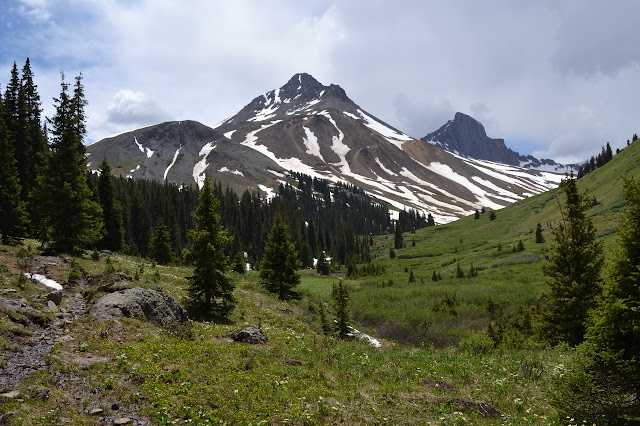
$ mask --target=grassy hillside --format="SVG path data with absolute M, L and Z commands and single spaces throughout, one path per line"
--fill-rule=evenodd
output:
M 417 230 L 415 234 L 404 233 L 406 247 L 395 251 L 396 259 L 389 259 L 389 249 L 394 243 L 393 236 L 377 237 L 372 248 L 373 262 L 387 268 L 384 274 L 351 280 L 353 316 L 376 334 L 417 344 L 422 343 L 443 346 L 454 344 L 470 335 L 469 331 L 480 331 L 485 329 L 491 317 L 487 304 L 499 304 L 506 313 L 515 312 L 519 304 L 528 303 L 547 288 L 541 268 L 545 251 L 552 238 L 549 227 L 560 220 L 560 206 L 565 200 L 559 188 L 521 201 L 496 212 L 496 220 L 490 220 L 488 211 L 476 220 L 473 215 L 449 224 Z M 615 247 L 615 229 L 620 209 L 624 206 L 620 176 L 640 178 L 640 143 L 636 142 L 614 157 L 612 161 L 579 180 L 579 189 L 595 197 L 597 204 L 587 213 L 593 220 L 605 245 L 605 254 Z M 311 277 L 304 284 L 312 294 L 326 297 L 327 291 Z M 472 266 L 478 270 L 478 276 L 471 278 L 456 278 L 458 264 L 466 276 Z M 542 225 L 545 244 L 535 244 L 535 232 L 538 222 Z M 433 271 L 442 275 L 442 281 L 432 282 Z M 525 251 L 513 252 L 521 240 Z M 412 284 L 408 281 L 412 270 L 415 280 Z
M 555 424 L 556 415 L 548 403 L 547 388 L 568 362 L 569 354 L 542 350 L 480 353 L 472 345 L 463 350 L 414 348 L 387 341 L 379 349 L 358 341 L 341 341 L 321 334 L 315 304 L 308 301 L 283 302 L 263 291 L 254 273 L 236 277 L 238 305 L 228 324 L 198 323 L 162 329 L 140 319 L 93 321 L 86 313 L 101 294 L 96 285 L 112 276 L 103 272 L 123 272 L 133 277 L 130 286 L 157 287 L 179 299 L 183 296 L 189 268 L 156 266 L 134 258 L 113 255 L 95 262 L 88 258 L 46 259 L 47 275 L 65 284 L 64 297 L 59 307 L 63 313 L 53 314 L 39 296 L 49 292 L 44 286 L 29 282 L 19 284 L 20 260 L 27 255 L 16 247 L 1 246 L 0 262 L 3 266 L 0 289 L 0 336 L 3 374 L 7 374 L 9 360 L 21 347 L 32 348 L 47 336 L 57 342 L 35 376 L 13 386 L 2 388 L 0 392 L 19 391 L 11 397 L 0 396 L 1 424 L 113 424 L 117 418 L 132 418 L 132 424 L 429 424 Z M 231 342 L 227 335 L 250 324 L 259 325 L 270 341 L 265 345 L 251 345 Z M 90 281 L 90 285 L 66 281 L 75 268 Z M 25 304 L 17 312 L 7 304 L 9 299 Z M 34 327 L 26 318 L 40 318 L 41 327 Z M 321 287 L 332 284 L 327 278 Z

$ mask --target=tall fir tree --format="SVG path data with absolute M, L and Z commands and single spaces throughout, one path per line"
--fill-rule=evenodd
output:
M 161 216 L 157 219 L 150 242 L 151 257 L 160 264 L 169 264 L 172 259 L 172 254 L 171 235 Z
M 394 248 L 396 249 L 400 249 L 402 248 L 404 243 L 403 239 L 402 230 L 401 226 L 399 222 L 396 222 L 394 236 Z
M 593 198 L 578 192 L 576 181 L 572 175 L 563 181 L 562 189 L 566 198 L 564 206 L 561 210 L 563 220 L 551 229 L 554 241 L 547 254 L 548 263 L 543 265 L 543 272 L 548 278 L 547 282 L 551 291 L 544 313 L 543 324 L 543 333 L 551 343 L 565 342 L 573 346 L 582 342 L 586 331 L 586 322 L 589 311 L 595 307 L 596 298 L 600 294 L 601 272 L 604 260 L 602 246 L 596 235 L 597 231 L 590 218 L 586 217 L 586 211 L 592 206 Z
M 122 250 L 124 243 L 124 234 L 122 214 L 122 208 L 116 197 L 114 179 L 111 173 L 111 168 L 106 159 L 104 159 L 100 166 L 100 175 L 98 179 L 98 193 L 103 214 L 104 231 L 100 246 L 105 249 L 117 252 Z
M 281 217 L 277 215 L 273 223 L 265 245 L 263 259 L 260 266 L 260 277 L 268 291 L 277 294 L 280 300 L 284 300 L 292 298 L 296 293 L 292 290 L 300 283 L 301 277 L 297 270 L 300 268 L 301 264 L 287 227 Z
M 607 279 L 603 287 L 603 295 L 597 307 L 591 316 L 591 325 L 587 332 L 585 344 L 580 347 L 582 358 L 575 369 L 560 385 L 559 397 L 556 402 L 566 414 L 589 423 L 602 424 L 636 424 L 640 419 L 640 250 L 640 183 L 629 179 L 623 179 L 623 197 L 627 204 L 625 213 L 617 228 L 619 248 L 614 254 Z
M 39 179 L 38 200 L 41 207 L 44 211 L 43 223 L 46 234 L 37 236 L 44 242 L 50 241 L 55 249 L 62 252 L 72 252 L 80 247 L 94 244 L 100 239 L 102 227 L 102 211 L 89 187 L 86 172 L 85 148 L 83 142 L 85 131 L 85 120 L 84 107 L 86 103 L 84 97 L 81 74 L 77 77 L 74 87 L 73 96 L 69 96 L 69 85 L 61 74 L 61 91 L 59 97 L 54 99 L 56 111 L 51 121 L 52 141 L 46 163 L 45 172 Z
M 29 59 L 28 57 L 22 70 L 21 84 L 18 98 L 19 104 L 20 139 L 16 141 L 22 154 L 18 159 L 22 166 L 21 176 L 22 192 L 22 199 L 27 202 L 30 216 L 35 216 L 38 208 L 32 200 L 37 184 L 38 176 L 42 171 L 47 143 L 41 117 L 42 110 L 40 98 L 38 93 Z
M 347 338 L 351 331 L 349 308 L 350 298 L 348 289 L 341 278 L 338 282 L 333 284 L 332 293 L 332 298 L 334 302 L 336 310 L 336 332 L 340 338 Z
M 187 251 L 187 260 L 195 265 L 193 276 L 187 277 L 189 281 L 187 305 L 190 311 L 196 318 L 215 319 L 225 318 L 234 308 L 236 303 L 233 296 L 234 286 L 227 273 L 229 267 L 228 258 L 224 253 L 231 240 L 226 231 L 220 224 L 220 217 L 218 213 L 219 203 L 214 197 L 209 178 L 207 175 L 199 194 L 199 203 L 194 214 L 195 224 L 195 229 L 189 230 L 188 235 L 192 245 Z
M 1 239 L 4 244 L 10 243 L 14 237 L 22 237 L 26 229 L 27 219 L 25 204 L 20 197 L 21 187 L 18 172 L 14 155 L 14 149 L 10 141 L 4 124 L 3 101 L 0 96 L 0 235 Z
M 535 235 L 535 242 L 538 244 L 544 243 L 545 241 L 543 234 L 542 227 L 543 226 L 539 223 L 537 223 Z

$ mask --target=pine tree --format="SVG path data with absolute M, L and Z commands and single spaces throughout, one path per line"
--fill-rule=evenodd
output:
M 351 330 L 350 324 L 349 303 L 349 291 L 341 278 L 338 282 L 333 285 L 332 294 L 332 298 L 335 304 L 337 321 L 336 326 L 336 331 L 339 337 L 344 339 L 348 336 Z
M 300 283 L 301 277 L 297 270 L 301 264 L 296 251 L 287 227 L 279 215 L 274 220 L 273 224 L 265 245 L 263 259 L 260 266 L 260 271 L 259 275 L 268 291 L 277 294 L 280 300 L 286 300 L 296 295 L 293 289 Z
M 150 243 L 151 254 L 153 259 L 160 264 L 168 264 L 171 262 L 172 254 L 171 237 L 168 229 L 164 223 L 161 216 L 159 217 L 154 228 Z
M 37 184 L 37 177 L 41 172 L 44 159 L 44 154 L 47 148 L 46 138 L 42 128 L 41 116 L 42 112 L 40 98 L 37 92 L 37 87 L 34 82 L 29 59 L 27 59 L 23 68 L 18 97 L 18 117 L 19 127 L 16 142 L 16 152 L 20 152 L 20 156 L 16 158 L 21 167 L 20 174 L 22 189 L 22 198 L 27 204 L 31 216 L 39 208 L 30 201 Z
M 317 270 L 318 274 L 323 275 L 329 275 L 329 266 L 327 261 L 325 251 L 321 252 L 319 257 L 317 261 Z
M 246 272 L 246 266 L 243 255 L 239 250 L 233 260 L 233 263 L 232 270 L 237 273 L 241 274 L 245 274 Z
M 105 249 L 117 252 L 122 250 L 124 243 L 124 233 L 122 217 L 122 208 L 120 204 L 116 199 L 114 180 L 111 174 L 111 168 L 105 158 L 100 166 L 100 175 L 98 181 L 98 193 L 103 213 L 104 233 L 100 246 Z
M 326 310 L 324 307 L 324 303 L 322 302 L 320 303 L 319 312 L 319 316 L 322 330 L 324 335 L 330 335 L 331 333 L 331 328 L 329 324 L 329 322 L 327 318 Z
M 459 261 L 457 264 L 456 277 L 459 278 L 464 278 L 465 275 L 463 271 L 460 266 Z
M 412 269 L 410 272 L 410 274 L 408 282 L 411 283 L 415 282 L 415 277 Z
M 636 424 L 640 414 L 640 332 L 638 324 L 640 301 L 640 183 L 625 178 L 623 196 L 627 204 L 626 212 L 617 229 L 619 250 L 615 252 L 603 290 L 603 296 L 591 316 L 591 325 L 587 331 L 585 343 L 580 347 L 578 363 L 559 385 L 555 403 L 568 415 L 591 424 Z
M 4 125 L 3 102 L 0 96 L 0 233 L 1 239 L 4 244 L 10 243 L 13 237 L 22 237 L 25 231 L 27 222 L 27 216 L 25 208 L 25 204 L 20 198 L 21 187 L 18 172 L 14 155 L 14 149 L 9 140 L 6 129 Z
M 475 220 L 480 219 L 480 213 L 476 208 L 475 212 L 474 217 Z
M 489 218 L 492 221 L 496 219 L 496 215 L 494 211 L 491 211 Z
M 544 237 L 542 233 L 542 227 L 540 223 L 538 223 L 536 229 L 535 238 L 535 242 L 538 244 L 544 243 L 545 241 Z
M 402 248 L 403 246 L 403 239 L 402 230 L 401 226 L 399 222 L 396 222 L 395 228 L 394 241 L 394 247 L 396 250 Z
M 62 73 L 61 92 L 59 98 L 54 99 L 56 106 L 56 113 L 50 121 L 53 137 L 44 172 L 39 178 L 38 200 L 44 215 L 41 229 L 49 232 L 38 236 L 44 242 L 50 238 L 55 249 L 64 252 L 71 252 L 82 246 L 91 245 L 100 239 L 102 227 L 102 212 L 89 187 L 86 174 L 85 148 L 83 142 L 85 132 L 84 95 L 81 75 L 77 76 L 72 97 L 69 93 L 69 86 Z
M 581 343 L 584 337 L 588 312 L 595 306 L 595 301 L 600 292 L 600 274 L 603 263 L 602 244 L 596 239 L 596 230 L 591 220 L 585 213 L 592 204 L 592 198 L 578 192 L 576 181 L 572 176 L 563 182 L 562 188 L 566 198 L 565 204 L 561 211 L 562 219 L 559 224 L 550 228 L 555 242 L 547 252 L 548 263 L 543 265 L 543 272 L 548 278 L 548 284 L 551 291 L 543 320 L 544 321 L 543 332 L 551 343 L 565 342 L 573 346 Z
M 196 228 L 188 231 L 188 237 L 192 244 L 187 251 L 187 259 L 195 265 L 193 276 L 186 277 L 189 281 L 187 305 L 191 314 L 197 318 L 210 319 L 216 319 L 225 318 L 233 309 L 236 303 L 233 296 L 234 286 L 226 273 L 228 268 L 228 259 L 223 252 L 231 242 L 226 230 L 220 225 L 220 217 L 218 213 L 219 203 L 214 197 L 210 182 L 210 178 L 206 176 L 202 187 L 199 193 L 199 202 L 194 215 Z

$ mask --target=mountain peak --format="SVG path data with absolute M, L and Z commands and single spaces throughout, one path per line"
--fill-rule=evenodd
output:
M 421 140 L 464 157 L 493 161 L 511 165 L 555 172 L 564 172 L 565 166 L 556 163 L 552 160 L 544 159 L 537 159 L 531 156 L 523 156 L 507 147 L 503 139 L 495 139 L 487 136 L 484 126 L 474 118 L 461 112 L 456 112 L 454 119 L 450 120 L 436 131 L 425 136 Z

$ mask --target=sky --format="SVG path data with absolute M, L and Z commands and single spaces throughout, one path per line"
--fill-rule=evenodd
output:
M 170 120 L 195 120 L 211 126 L 233 115 L 257 96 L 284 85 L 296 72 L 308 72 L 324 85 L 337 84 L 363 109 L 413 137 L 420 138 L 444 125 L 458 111 L 472 116 L 484 125 L 490 137 L 505 139 L 507 146 L 519 152 L 566 163 L 580 161 L 598 153 L 608 141 L 614 149 L 623 147 L 634 133 L 640 133 L 640 49 L 637 44 L 640 2 L 633 0 L 602 1 L 598 0 L 482 0 L 435 1 L 317 0 L 4 0 L 0 16 L 0 85 L 3 92 L 14 60 L 20 69 L 29 57 L 46 117 L 53 115 L 53 98 L 60 93 L 61 69 L 69 81 L 82 72 L 88 103 L 87 144 L 115 134 Z

